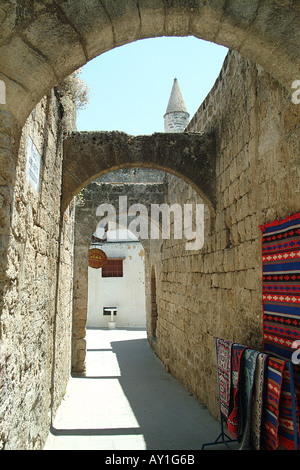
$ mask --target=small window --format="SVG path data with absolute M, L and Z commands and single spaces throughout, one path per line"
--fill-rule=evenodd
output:
M 106 264 L 102 268 L 102 277 L 123 277 L 123 259 L 108 259 Z

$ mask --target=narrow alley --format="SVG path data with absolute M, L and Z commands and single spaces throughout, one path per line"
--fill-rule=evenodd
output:
M 220 425 L 210 413 L 170 374 L 166 370 L 149 346 L 144 329 L 112 329 L 87 329 L 87 364 L 86 377 L 71 377 L 67 389 L 53 424 L 53 428 L 43 450 L 200 450 L 203 443 L 214 441 L 220 432 Z M 223 444 L 212 448 L 224 449 Z

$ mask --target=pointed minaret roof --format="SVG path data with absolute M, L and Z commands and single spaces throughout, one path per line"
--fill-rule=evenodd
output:
M 178 83 L 177 78 L 175 78 L 174 81 L 172 89 L 167 108 L 166 113 L 166 114 L 176 112 L 184 112 L 188 114 Z

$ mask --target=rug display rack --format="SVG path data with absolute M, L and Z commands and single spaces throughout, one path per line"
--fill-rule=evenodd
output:
M 240 450 L 275 450 L 280 447 L 291 450 L 299 450 L 299 400 L 295 388 L 295 376 L 294 371 L 296 366 L 290 361 L 284 361 L 274 356 L 270 356 L 224 339 L 216 338 L 216 347 L 218 378 L 220 417 L 220 424 L 221 432 L 215 440 L 202 445 L 202 451 L 205 447 L 221 444 L 226 445 L 230 450 L 230 444 L 237 443 Z
M 239 344 L 216 337 L 216 348 L 221 426 L 221 433 L 214 442 L 203 444 L 202 448 L 211 445 L 239 442 L 241 449 L 274 449 L 282 448 L 299 450 L 300 367 L 300 218 L 300 211 L 278 220 L 259 226 L 262 234 L 261 243 L 262 275 L 263 353 Z M 227 433 L 224 429 L 226 423 Z

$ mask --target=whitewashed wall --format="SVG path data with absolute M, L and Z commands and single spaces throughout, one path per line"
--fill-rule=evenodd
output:
M 87 327 L 107 327 L 110 320 L 110 316 L 103 316 L 103 307 L 117 307 L 117 315 L 115 319 L 117 327 L 145 327 L 146 322 L 145 303 L 145 281 L 144 252 L 142 244 L 138 242 L 128 241 L 130 242 L 120 242 L 109 243 L 100 247 L 106 254 L 108 258 L 124 257 L 123 264 L 123 277 L 102 277 L 102 269 L 97 269 L 89 268 L 88 279 L 88 304 Z

